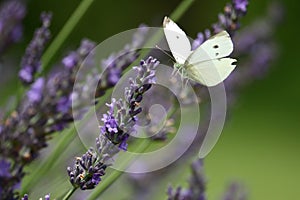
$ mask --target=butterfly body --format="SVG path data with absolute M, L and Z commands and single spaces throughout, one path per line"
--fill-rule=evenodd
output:
M 235 63 L 236 61 L 235 59 L 226 57 L 233 51 L 233 44 L 229 35 L 226 31 L 222 31 L 214 36 L 210 38 L 192 52 L 191 45 L 189 40 L 184 31 L 178 27 L 178 25 L 169 18 L 165 17 L 163 24 L 164 28 L 164 32 L 169 46 L 172 53 L 176 61 L 174 68 L 178 70 L 184 77 L 200 83 L 207 86 L 214 86 L 220 83 L 226 79 L 234 69 L 236 67 Z

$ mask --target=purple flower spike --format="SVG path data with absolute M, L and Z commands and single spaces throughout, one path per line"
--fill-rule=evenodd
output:
M 52 15 L 49 13 L 42 13 L 41 15 L 42 27 L 38 28 L 35 32 L 35 34 L 32 40 L 28 46 L 22 59 L 21 65 L 21 69 L 19 73 L 19 77 L 21 81 L 25 84 L 29 84 L 33 82 L 35 73 L 40 69 L 41 63 L 41 59 L 42 55 L 47 43 L 50 39 L 51 34 L 49 28 L 51 20 Z
M 155 58 L 149 57 L 146 61 L 142 60 L 139 66 L 133 67 L 133 69 L 137 72 L 137 76 L 134 80 L 130 78 L 130 87 L 125 89 L 125 102 L 121 99 L 117 101 L 113 98 L 111 103 L 106 105 L 110 108 L 106 115 L 104 113 L 102 120 L 104 124 L 100 129 L 102 134 L 103 134 L 114 144 L 118 144 L 120 149 L 127 151 L 127 142 L 130 133 L 134 131 L 134 126 L 137 120 L 136 115 L 142 111 L 142 108 L 138 106 L 142 99 L 143 94 L 150 89 L 151 85 L 155 83 L 155 69 L 159 63 Z
M 176 200 L 180 199 L 193 200 L 205 200 L 207 199 L 205 193 L 205 180 L 203 170 L 203 165 L 202 160 L 196 160 L 192 165 L 192 176 L 191 176 L 189 184 L 189 188 L 185 189 L 178 186 L 175 190 L 171 187 L 169 187 L 167 192 L 168 196 L 168 200 Z

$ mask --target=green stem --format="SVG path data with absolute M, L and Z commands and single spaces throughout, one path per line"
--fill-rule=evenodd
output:
M 63 200 L 68 200 L 77 189 L 78 188 L 74 187 L 73 188 L 69 190 L 69 191 L 63 198 Z
M 183 0 L 179 6 L 171 13 L 170 18 L 175 21 L 176 21 L 182 17 L 182 16 L 185 12 L 185 11 L 189 9 L 189 8 L 195 0 Z
M 83 0 L 76 9 L 60 31 L 47 49 L 42 58 L 42 62 L 41 73 L 44 73 L 49 68 L 49 64 L 51 60 L 57 53 L 59 49 L 67 38 L 68 38 L 70 34 L 78 23 L 89 7 L 90 7 L 94 0 Z

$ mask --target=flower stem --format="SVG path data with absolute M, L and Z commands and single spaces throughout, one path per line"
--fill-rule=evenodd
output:
M 172 18 L 172 20 L 177 21 L 185 12 L 192 4 L 195 0 L 185 0 L 180 3 L 182 4 L 178 4 L 180 5 L 171 13 L 170 18 Z
M 42 65 L 40 74 L 41 73 L 45 73 L 48 69 L 50 65 L 48 64 L 50 63 L 52 58 L 56 55 L 59 49 L 78 23 L 82 17 L 91 5 L 92 4 L 94 0 L 83 0 L 76 9 L 71 16 L 57 35 L 47 49 L 42 58 Z
M 68 200 L 77 189 L 77 187 L 73 187 L 73 188 L 69 190 L 69 191 L 63 198 L 63 200 Z

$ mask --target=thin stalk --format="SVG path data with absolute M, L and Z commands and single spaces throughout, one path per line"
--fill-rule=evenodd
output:
M 69 191 L 63 198 L 63 200 L 68 200 L 73 194 L 77 189 L 77 187 L 73 187 L 73 188 L 69 190 Z
M 70 34 L 74 29 L 82 17 L 91 5 L 92 4 L 94 0 L 83 0 L 78 6 L 71 16 L 67 21 L 63 27 L 49 46 L 44 54 L 43 53 L 42 60 L 41 73 L 43 73 L 48 70 L 49 66 L 49 64 L 56 54 L 64 42 L 69 36 Z

